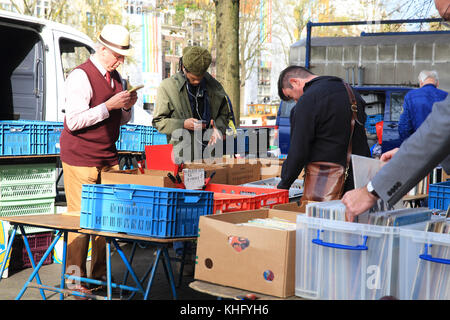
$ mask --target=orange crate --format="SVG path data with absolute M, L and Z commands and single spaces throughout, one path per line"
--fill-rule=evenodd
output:
M 251 210 L 256 209 L 256 200 L 252 196 L 246 195 L 238 195 L 222 193 L 214 193 L 214 197 L 213 214 L 229 212 Z
M 208 184 L 205 189 L 205 191 L 210 191 L 214 192 L 214 214 L 217 211 L 224 212 L 259 209 L 260 208 L 289 202 L 289 191 L 285 190 L 268 188 L 241 186 L 218 184 Z M 217 203 L 217 209 L 216 206 L 216 201 Z

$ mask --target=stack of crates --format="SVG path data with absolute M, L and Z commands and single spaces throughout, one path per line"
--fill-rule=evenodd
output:
M 382 121 L 383 119 L 383 115 L 381 112 L 380 114 L 368 115 L 367 116 L 365 126 L 366 130 L 371 134 L 376 134 L 376 123 Z
M 19 215 L 46 214 L 54 214 L 54 210 L 56 193 L 56 163 L 38 163 L 36 164 L 0 165 L 0 218 Z M 24 229 L 27 235 L 33 257 L 36 263 L 39 261 L 51 242 L 52 234 L 48 229 L 24 226 Z M 18 270 L 32 266 L 20 235 L 20 230 L 18 229 L 10 259 L 10 268 Z M 2 237 L 0 237 L 0 249 L 5 249 L 8 241 L 9 234 L 12 228 L 9 224 L 2 224 L 2 227 L 8 226 L 9 231 L 5 229 Z M 43 262 L 46 264 L 51 263 L 51 258 Z M 6 256 L 0 256 L 0 264 Z M 7 277 L 8 273 L 6 272 L 3 277 Z M 20 249 L 16 246 L 21 244 Z
M 38 163 L 36 164 L 0 165 L 0 216 L 26 215 L 33 214 L 53 214 L 56 194 L 56 164 L 52 163 Z M 24 232 L 28 233 L 32 232 L 43 231 L 44 229 L 38 228 L 26 227 Z

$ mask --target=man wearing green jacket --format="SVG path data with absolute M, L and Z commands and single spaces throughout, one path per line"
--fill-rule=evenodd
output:
M 204 149 L 208 147 L 212 148 L 216 146 L 221 149 L 223 136 L 227 130 L 230 114 L 227 97 L 224 89 L 221 84 L 206 71 L 209 67 L 211 62 L 211 55 L 206 49 L 196 46 L 190 46 L 183 49 L 183 55 L 180 59 L 180 67 L 178 72 L 169 78 L 163 80 L 157 92 L 156 104 L 152 124 L 159 132 L 167 135 L 167 141 L 175 146 L 174 150 L 175 158 L 181 157 L 186 162 L 203 158 Z

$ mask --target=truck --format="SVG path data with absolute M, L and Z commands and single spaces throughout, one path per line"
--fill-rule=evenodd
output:
M 91 39 L 83 33 L 69 26 L 38 18 L 0 10 L 0 31 L 2 43 L 1 58 L 3 71 L 0 77 L 0 95 L 2 99 L 2 106 L 0 110 L 0 120 L 21 120 L 64 121 L 64 81 L 68 73 L 75 67 L 86 60 L 93 51 L 94 45 Z
M 358 91 L 366 102 L 366 112 L 368 119 L 365 125 L 369 146 L 373 146 L 378 140 L 376 129 L 376 123 L 383 121 L 383 128 L 380 139 L 383 153 L 398 146 L 402 143 L 398 135 L 398 121 L 402 111 L 403 101 L 407 92 L 418 87 L 418 74 L 423 70 L 437 70 L 439 74 L 440 89 L 450 92 L 450 31 L 385 32 L 371 33 L 362 32 L 359 37 L 312 37 L 312 28 L 319 26 L 339 26 L 381 24 L 403 24 L 440 22 L 440 19 L 411 19 L 403 20 L 327 22 L 319 23 L 308 22 L 306 39 L 299 40 L 290 46 L 289 64 L 303 66 L 318 75 L 332 75 L 342 78 Z M 296 102 L 290 101 L 282 101 L 278 110 L 277 118 L 278 136 L 280 151 L 282 155 L 288 154 L 290 126 L 289 115 Z

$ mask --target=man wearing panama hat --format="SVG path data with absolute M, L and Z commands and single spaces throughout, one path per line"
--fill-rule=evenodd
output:
M 118 169 L 118 156 L 115 144 L 119 136 L 120 126 L 127 123 L 131 117 L 131 108 L 136 103 L 137 97 L 136 92 L 129 93 L 122 86 L 122 78 L 116 69 L 124 62 L 125 56 L 131 55 L 130 36 L 127 29 L 119 25 L 107 24 L 103 29 L 97 39 L 96 52 L 84 63 L 74 69 L 68 76 L 66 80 L 65 121 L 60 140 L 60 156 L 62 163 L 64 175 L 64 185 L 68 212 L 79 214 L 80 210 L 82 184 L 91 184 L 100 183 L 101 172 Z M 86 278 L 86 263 L 89 241 L 89 236 L 74 233 L 70 233 L 68 240 L 67 265 L 67 273 Z M 105 240 L 100 237 L 94 237 L 92 243 L 91 279 L 106 279 L 106 263 Z M 84 285 L 71 283 L 69 288 L 85 292 L 89 291 Z

